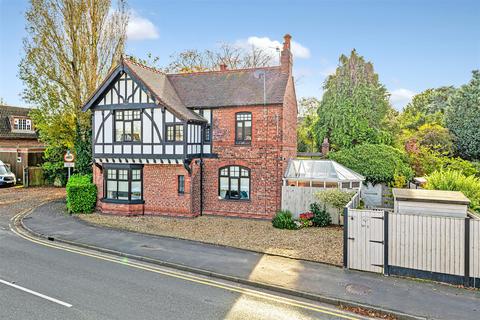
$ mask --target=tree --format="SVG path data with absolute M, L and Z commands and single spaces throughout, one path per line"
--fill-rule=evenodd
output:
M 449 101 L 449 107 L 446 113 L 446 125 L 456 138 L 458 152 L 463 158 L 472 159 L 480 159 L 480 134 L 479 130 L 480 126 L 480 70 L 474 70 L 472 73 L 472 78 L 470 82 L 462 86 L 454 93 Z
M 314 152 L 319 149 L 317 144 L 316 146 L 313 127 L 316 121 L 317 115 L 317 111 L 320 101 L 313 97 L 308 98 L 301 98 L 298 104 L 299 108 L 299 123 L 297 126 L 297 148 L 299 152 Z
M 24 100 L 38 107 L 30 113 L 40 134 L 40 139 L 46 143 L 47 149 L 45 156 L 47 162 L 53 163 L 61 161 L 62 150 L 74 149 L 77 154 L 90 151 L 90 141 L 82 140 L 86 143 L 74 143 L 80 139 L 88 139 L 90 127 L 90 113 L 81 113 L 81 106 L 106 76 L 123 52 L 124 48 L 128 18 L 125 0 L 119 0 L 113 10 L 110 0 L 31 0 L 29 9 L 26 13 L 26 25 L 27 36 L 24 40 L 25 55 L 20 64 L 20 76 L 26 87 L 23 93 Z M 91 166 L 83 166 L 81 170 L 91 170 Z M 58 170 L 60 176 L 63 170 Z
M 0 97 L 0 105 L 6 105 L 7 104 L 3 98 L 4 97 Z
M 374 71 L 373 64 L 367 61 L 353 49 L 349 57 L 342 55 L 339 60 L 340 65 L 336 70 L 335 74 L 329 76 L 324 85 L 324 94 L 318 110 L 318 116 L 315 128 L 316 144 L 320 144 L 326 136 L 329 140 L 333 149 L 348 148 L 363 143 L 390 143 L 392 137 L 382 130 L 382 122 L 391 107 L 389 103 L 387 89 L 378 81 L 378 76 Z
M 400 118 L 401 125 L 402 129 L 415 130 L 421 126 L 428 123 L 444 125 L 444 115 L 448 107 L 448 101 L 455 91 L 454 87 L 450 86 L 448 87 L 442 87 L 434 89 L 428 89 L 414 96 L 412 100 L 405 108 Z
M 185 73 L 220 70 L 220 65 L 224 64 L 229 69 L 239 69 L 246 68 L 263 67 L 271 65 L 274 59 L 271 55 L 261 48 L 252 46 L 249 50 L 230 44 L 224 43 L 216 50 L 208 50 L 200 51 L 196 49 L 191 49 L 180 52 L 170 56 L 170 63 L 166 66 L 162 68 L 160 65 L 161 58 L 148 53 L 146 59 L 135 57 L 130 57 L 135 61 L 154 68 L 160 69 L 166 73 Z

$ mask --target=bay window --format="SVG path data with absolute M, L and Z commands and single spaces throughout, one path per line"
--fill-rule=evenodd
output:
M 104 196 L 103 200 L 107 202 L 132 203 L 143 203 L 143 189 L 142 182 L 143 178 L 142 165 L 110 165 L 105 167 L 104 172 Z
M 184 133 L 183 128 L 184 130 L 184 125 L 182 124 L 166 124 L 166 141 L 169 142 L 180 142 L 184 140 Z

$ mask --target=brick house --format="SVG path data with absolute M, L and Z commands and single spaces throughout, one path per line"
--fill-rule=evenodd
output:
M 38 139 L 37 133 L 35 132 L 34 125 L 28 114 L 31 109 L 4 105 L 0 105 L 0 160 L 9 165 L 11 170 L 15 175 L 18 182 L 23 183 L 23 172 L 25 167 L 32 166 L 37 166 L 43 162 L 43 154 L 45 150 L 45 146 Z
M 201 214 L 265 218 L 271 218 L 280 207 L 282 179 L 288 160 L 295 157 L 297 144 L 296 134 L 297 106 L 292 72 L 291 37 L 286 34 L 279 66 L 247 69 L 227 70 L 225 66 L 220 66 L 220 71 L 201 72 L 184 74 L 166 74 L 124 58 L 86 103 L 83 110 L 92 110 L 94 181 L 98 188 L 97 209 L 105 213 L 120 214 L 156 214 L 182 216 L 196 216 Z

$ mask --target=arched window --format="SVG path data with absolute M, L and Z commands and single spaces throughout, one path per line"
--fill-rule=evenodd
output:
M 241 200 L 245 200 L 250 199 L 250 169 L 240 166 L 227 166 L 219 169 L 219 198 L 222 199 Z
M 235 140 L 235 144 L 250 144 L 252 139 L 252 114 L 249 112 L 241 112 L 236 113 L 236 117 Z

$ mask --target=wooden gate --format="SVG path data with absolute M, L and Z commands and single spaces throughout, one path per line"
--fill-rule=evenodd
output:
M 347 244 L 346 249 L 347 259 L 346 263 L 348 268 L 373 272 L 383 273 L 384 261 L 384 212 L 379 210 L 368 210 L 348 209 Z

